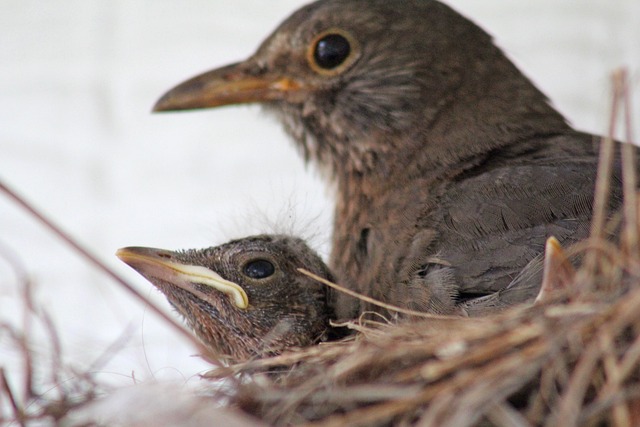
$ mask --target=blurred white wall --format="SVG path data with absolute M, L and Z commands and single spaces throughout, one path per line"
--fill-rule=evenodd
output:
M 270 31 L 304 1 L 127 0 L 0 0 L 0 178 L 17 190 L 163 306 L 169 306 L 151 286 L 112 256 L 118 246 L 141 245 L 169 248 L 203 247 L 247 234 L 273 230 L 272 224 L 313 236 L 312 244 L 326 254 L 332 208 L 312 168 L 305 168 L 279 127 L 252 105 L 186 114 L 151 115 L 151 106 L 165 90 L 195 73 L 247 57 Z M 187 356 L 194 351 L 163 324 L 110 281 L 90 267 L 0 193 L 0 321 L 17 321 L 20 310 L 16 278 L 2 256 L 8 249 L 19 258 L 38 287 L 37 295 L 59 324 L 67 357 L 87 365 L 128 326 L 133 336 L 104 374 L 116 379 L 136 371 L 136 378 L 189 376 L 207 365 Z M 640 3 L 636 0 L 484 0 L 449 0 L 450 4 L 483 26 L 577 127 L 601 134 L 606 128 L 609 105 L 609 72 L 618 66 L 628 66 L 634 78 L 636 111 L 640 111 L 638 82 L 640 73 Z M 0 352 L 8 357 L 6 341 L 0 341 Z M 640 114 L 635 114 L 635 128 L 640 133 Z

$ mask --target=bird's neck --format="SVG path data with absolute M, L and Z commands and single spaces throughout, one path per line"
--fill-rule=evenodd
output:
M 419 177 L 428 180 L 448 180 L 482 163 L 490 162 L 504 153 L 509 156 L 517 156 L 519 152 L 527 150 L 527 146 L 531 140 L 574 131 L 563 116 L 551 106 L 547 98 L 495 47 L 497 56 L 490 69 L 486 67 L 466 73 L 458 84 L 450 88 L 447 99 L 441 100 L 437 109 L 431 106 L 418 113 L 412 127 L 396 130 L 378 130 L 373 125 L 370 133 L 362 136 L 363 141 L 344 141 L 344 147 L 368 147 L 360 153 L 356 152 L 345 153 L 342 157 L 332 156 L 317 159 L 324 167 L 329 169 L 341 188 L 359 186 L 358 192 L 371 193 L 384 189 L 393 190 L 393 186 Z

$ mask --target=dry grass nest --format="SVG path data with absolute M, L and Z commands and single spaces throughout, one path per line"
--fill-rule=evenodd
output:
M 496 316 L 479 319 L 423 320 L 395 324 L 363 322 L 349 324 L 359 332 L 354 338 L 321 345 L 301 351 L 209 372 L 208 378 L 235 378 L 236 386 L 231 388 L 231 404 L 271 424 L 336 425 L 411 425 L 460 426 L 481 424 L 505 426 L 552 425 L 598 425 L 603 422 L 631 426 L 640 424 L 640 288 L 615 297 L 606 292 L 593 292 L 587 297 L 566 302 L 556 302 L 528 308 L 517 308 Z

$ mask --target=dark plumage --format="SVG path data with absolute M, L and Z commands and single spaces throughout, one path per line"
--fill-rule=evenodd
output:
M 565 246 L 588 235 L 600 138 L 573 130 L 542 94 L 496 47 L 486 32 L 442 3 L 430 0 L 321 0 L 300 9 L 280 25 L 248 60 L 206 73 L 175 87 L 157 102 L 156 111 L 202 108 L 257 101 L 277 115 L 306 158 L 322 168 L 337 190 L 333 243 L 330 265 L 340 284 L 392 304 L 437 313 L 478 315 L 534 298 L 540 285 L 540 262 L 546 238 L 553 235 Z M 365 309 L 339 296 L 335 306 L 339 317 L 349 317 Z M 618 207 L 621 200 L 619 164 L 616 160 L 610 207 Z
M 326 287 L 296 270 L 302 267 L 331 281 L 331 275 L 322 260 L 300 239 L 279 235 L 262 235 L 232 241 L 222 245 L 205 249 L 173 252 L 159 249 L 136 247 L 123 248 L 116 253 L 119 258 L 137 271 L 164 293 L 170 303 L 184 318 L 204 344 L 229 362 L 245 361 L 251 358 L 277 354 L 290 347 L 304 347 L 315 343 L 324 338 L 329 326 L 328 321 L 331 313 L 327 305 Z

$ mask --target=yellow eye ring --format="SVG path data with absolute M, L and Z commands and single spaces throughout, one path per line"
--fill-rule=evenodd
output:
M 360 54 L 360 47 L 356 40 L 349 33 L 339 29 L 332 28 L 322 32 L 312 40 L 307 51 L 307 60 L 310 66 L 316 73 L 327 76 L 333 76 L 342 73 L 356 61 Z

